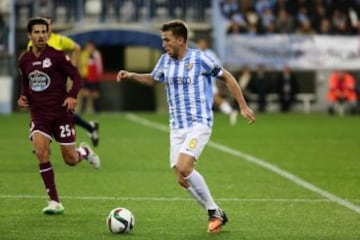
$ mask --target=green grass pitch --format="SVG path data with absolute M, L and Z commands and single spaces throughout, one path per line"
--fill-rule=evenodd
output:
M 65 214 L 60 216 L 45 216 L 40 212 L 47 202 L 47 196 L 42 185 L 35 156 L 31 152 L 31 144 L 28 137 L 28 113 L 19 113 L 0 117 L 0 240 L 77 239 L 132 239 L 177 240 L 181 239 L 272 240 L 360 240 L 360 117 L 334 117 L 318 114 L 309 115 L 297 114 L 259 114 L 254 125 L 248 126 L 245 120 L 239 119 L 237 126 L 230 126 L 225 115 L 215 114 L 215 124 L 211 141 L 197 162 L 197 168 L 204 176 L 216 201 L 228 213 L 229 221 L 220 234 L 207 234 L 207 215 L 176 182 L 175 176 L 169 166 L 169 135 L 167 131 L 168 120 L 166 114 L 137 113 L 133 115 L 104 113 L 99 115 L 84 115 L 86 119 L 97 119 L 100 123 L 100 145 L 96 150 L 101 157 L 102 163 L 101 169 L 95 171 L 86 161 L 73 168 L 65 165 L 60 157 L 58 145 L 52 143 L 52 160 L 60 198 L 65 208 Z M 136 222 L 132 232 L 121 236 L 110 233 L 105 224 L 105 219 L 110 210 L 119 206 L 129 208 L 135 216 Z M 84 130 L 77 128 L 78 142 L 89 140 Z

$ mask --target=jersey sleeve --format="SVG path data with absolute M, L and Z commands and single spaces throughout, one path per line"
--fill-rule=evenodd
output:
M 23 70 L 23 56 L 21 56 L 18 61 L 19 78 L 20 80 L 20 95 L 23 96 L 28 96 L 28 89 L 29 81 L 28 83 L 27 78 Z
M 58 56 L 59 65 L 68 77 L 73 81 L 72 88 L 69 90 L 68 95 L 70 97 L 77 98 L 78 92 L 80 91 L 81 87 L 81 78 L 80 74 L 78 70 L 71 62 L 68 56 L 66 56 L 64 52 L 59 51 L 58 54 L 59 58 Z
M 165 62 L 166 56 L 164 53 L 159 60 L 151 73 L 152 78 L 156 80 L 156 81 L 163 82 L 165 81 L 164 72 L 165 66 Z
M 62 35 L 60 37 L 60 41 L 62 48 L 61 46 L 61 50 L 66 52 L 67 51 L 74 51 L 76 47 L 76 45 L 75 41 L 66 36 Z
M 205 75 L 209 75 L 212 77 L 218 77 L 222 75 L 223 73 L 222 66 L 218 63 L 217 63 L 215 59 L 213 59 L 207 54 L 203 52 L 201 54 L 201 65 L 202 67 L 205 71 Z
M 32 41 L 30 39 L 27 44 L 26 50 L 29 50 L 32 45 Z

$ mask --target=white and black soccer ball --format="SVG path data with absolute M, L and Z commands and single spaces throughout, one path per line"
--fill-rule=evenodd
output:
M 114 208 L 116 209 L 111 210 L 106 220 L 106 223 L 110 231 L 110 232 L 119 234 L 126 233 L 132 230 L 135 224 L 135 220 L 134 216 L 131 212 L 131 211 L 125 208 L 121 207 Z

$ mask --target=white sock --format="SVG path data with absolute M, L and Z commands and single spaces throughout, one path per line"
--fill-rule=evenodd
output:
M 81 158 L 82 159 L 83 159 L 87 157 L 88 153 L 86 149 L 82 147 L 79 147 L 75 150 L 80 154 Z
M 217 205 L 214 201 L 212 197 L 208 187 L 204 179 L 200 173 L 195 170 L 193 170 L 193 172 L 188 176 L 184 178 L 189 182 L 189 183 L 198 196 L 204 203 L 206 209 L 218 209 Z
M 220 111 L 227 115 L 230 115 L 232 111 L 233 111 L 231 106 L 230 105 L 227 101 L 224 101 L 224 103 L 223 101 L 219 107 Z
M 194 187 L 189 186 L 191 187 L 186 188 L 186 191 L 195 199 L 196 199 L 197 202 L 204 208 L 206 208 L 205 203 L 195 191 L 193 188 Z

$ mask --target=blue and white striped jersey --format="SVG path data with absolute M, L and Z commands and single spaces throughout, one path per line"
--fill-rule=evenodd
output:
M 218 65 L 215 61 L 202 51 L 195 49 L 188 49 L 184 58 L 180 60 L 172 58 L 167 54 L 163 54 L 156 65 L 151 74 L 154 79 L 165 84 L 169 109 L 170 128 L 175 129 L 182 129 L 192 127 L 194 123 L 207 124 L 210 128 L 213 124 L 213 111 L 212 113 L 213 97 L 212 82 L 214 77 L 222 75 L 222 67 Z

